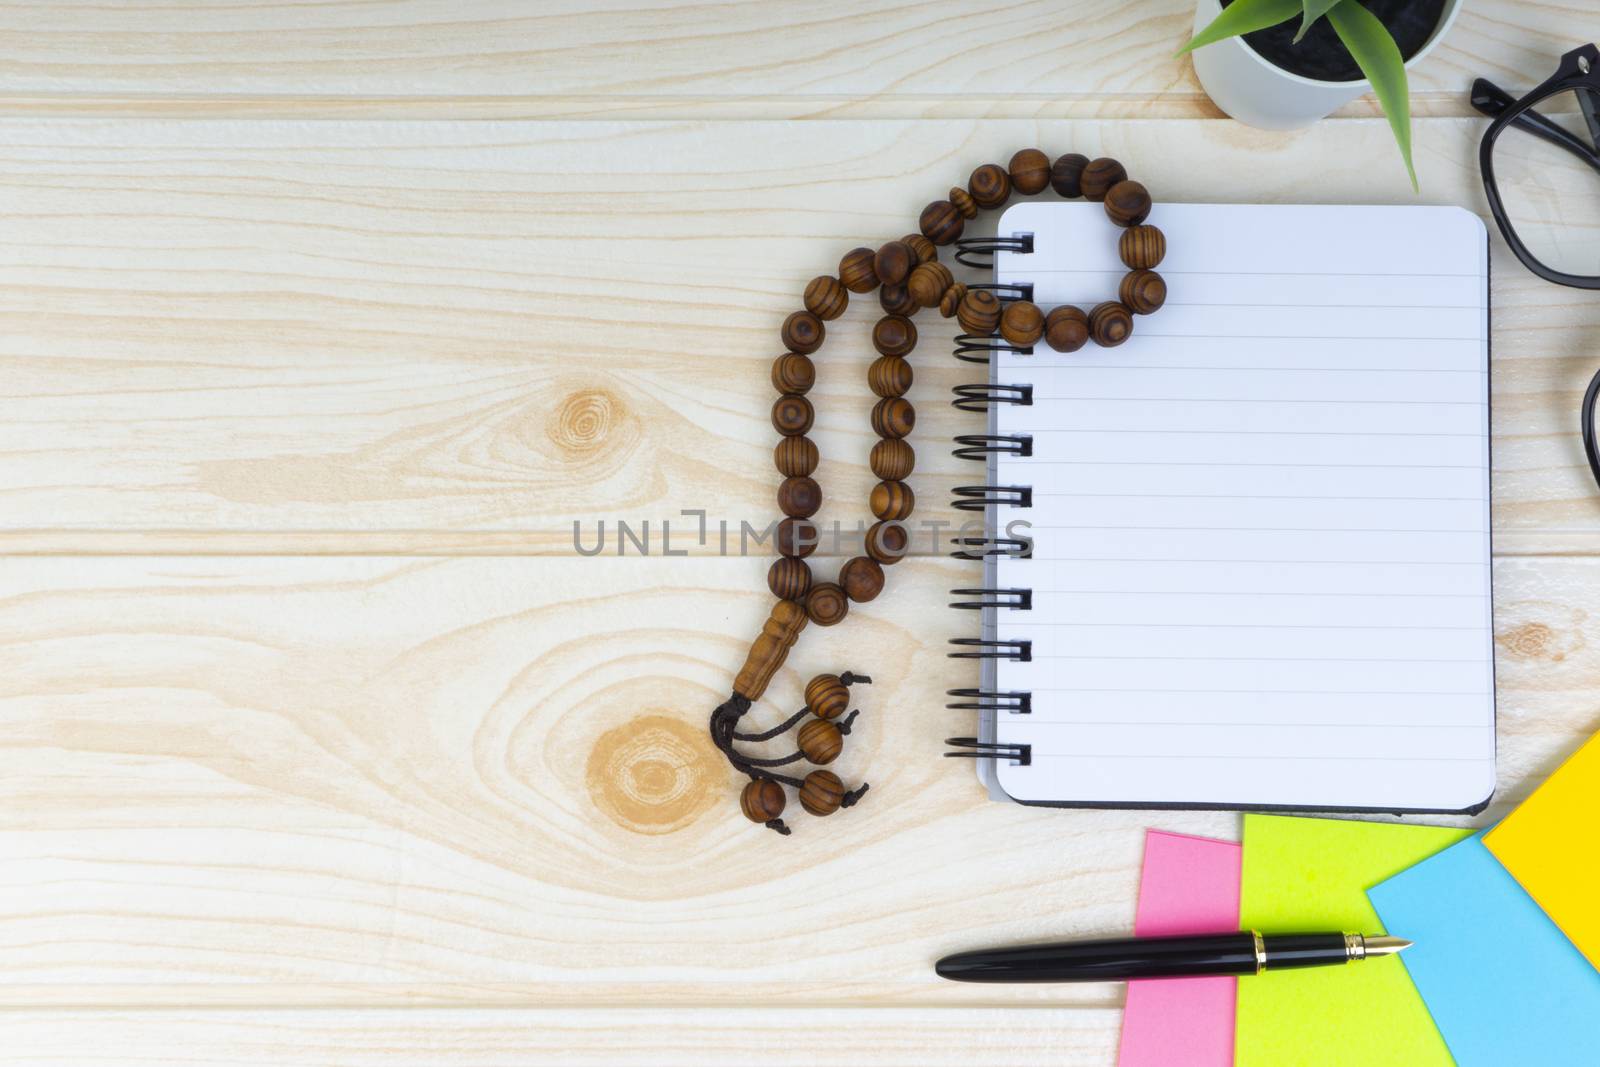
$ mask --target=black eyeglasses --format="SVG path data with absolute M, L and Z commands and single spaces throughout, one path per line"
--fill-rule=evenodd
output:
M 1600 289 L 1600 50 L 1590 43 L 1564 55 L 1555 74 L 1518 100 L 1483 78 L 1473 81 L 1470 100 L 1475 109 L 1493 119 L 1480 144 L 1480 163 L 1489 207 L 1508 246 L 1525 267 L 1544 280 L 1576 288 Z M 1584 450 L 1596 483 L 1600 485 L 1600 453 L 1595 438 L 1594 407 L 1600 392 L 1600 375 L 1597 371 L 1585 393 L 1579 418 Z

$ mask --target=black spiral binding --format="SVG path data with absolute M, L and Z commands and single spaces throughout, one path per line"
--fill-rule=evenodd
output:
M 1031 744 L 1007 744 L 984 742 L 972 737 L 945 738 L 945 744 L 968 751 L 948 751 L 943 754 L 948 758 L 1007 759 L 1016 765 L 1025 766 L 1031 765 Z
M 955 257 L 958 263 L 971 268 L 988 270 L 993 268 L 993 256 L 996 252 L 1003 251 L 1030 255 L 1034 249 L 1034 235 L 1030 232 L 1003 237 L 966 238 L 956 241 L 957 251 Z
M 955 386 L 953 405 L 961 411 L 989 414 L 997 405 L 1030 406 L 1033 402 L 1033 385 L 988 382 Z M 986 616 L 985 637 L 952 639 L 950 658 L 1031 662 L 1032 641 L 1006 639 L 995 635 L 994 616 Z M 977 688 L 949 690 L 950 708 L 996 715 L 1028 715 L 1033 711 L 1030 692 Z M 957 510 L 987 514 L 992 507 L 1031 508 L 1032 486 L 957 485 L 951 505 Z M 1032 436 L 988 433 L 957 436 L 953 453 L 958 458 L 987 464 L 992 456 L 1029 457 L 1034 453 Z M 1032 611 L 1032 589 L 982 587 L 951 590 L 953 608 L 983 612 Z M 956 261 L 972 268 L 993 269 L 996 253 L 1031 254 L 1035 247 L 1032 233 L 957 241 Z M 954 558 L 980 561 L 997 555 L 1031 558 L 1032 542 L 1018 537 L 1002 536 L 991 525 L 982 536 L 961 536 L 952 540 Z M 1031 745 L 1003 744 L 968 737 L 947 739 L 946 756 L 1009 761 L 1024 766 L 1031 764 Z M 997 352 L 1032 355 L 1032 347 L 1013 345 L 997 335 L 962 334 L 956 337 L 953 357 L 964 362 L 989 365 Z M 967 288 L 993 291 L 1001 301 L 1033 300 L 1033 284 L 980 283 Z M 991 668 L 985 668 L 985 681 L 993 677 Z
M 1033 440 L 1031 435 L 958 435 L 954 440 L 960 446 L 951 452 L 957 458 L 986 463 L 988 454 L 1000 454 L 1024 457 L 1031 457 Z

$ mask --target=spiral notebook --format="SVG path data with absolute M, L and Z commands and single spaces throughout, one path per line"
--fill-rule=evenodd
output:
M 987 414 L 987 431 L 958 438 L 958 454 L 984 463 L 986 485 L 959 489 L 958 504 L 984 512 L 984 536 L 964 538 L 957 555 L 984 559 L 984 588 L 958 591 L 961 605 L 981 609 L 981 637 L 957 643 L 982 663 L 980 688 L 952 694 L 978 718 L 976 737 L 951 739 L 955 755 L 972 755 L 996 798 L 1057 806 L 1254 808 L 1369 811 L 1477 811 L 1489 801 L 1496 773 L 1490 548 L 1487 232 L 1476 215 L 1452 207 L 1159 205 L 1148 220 L 1167 235 L 1167 303 L 1119 347 L 1063 353 L 964 336 L 958 356 L 988 360 L 988 382 L 957 387 L 957 407 Z M 1023 203 L 1004 213 L 995 238 L 963 241 L 962 259 L 992 258 L 997 295 L 1088 308 L 1118 291 L 1117 231 L 1097 203 Z

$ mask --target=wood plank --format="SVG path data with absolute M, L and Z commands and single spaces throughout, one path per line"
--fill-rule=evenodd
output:
M 417 0 L 384 4 L 315 0 L 290 5 L 222 4 L 55 3 L 0 11 L 0 107 L 9 113 L 311 117 L 679 118 L 904 117 L 1217 117 L 1186 60 L 1173 56 L 1193 28 L 1193 0 L 1152 0 L 1131 4 L 1031 0 L 997 9 L 955 0 L 868 0 L 844 9 L 792 1 L 756 4 L 556 2 L 517 6 L 490 0 Z M 1600 35 L 1597 12 L 1559 3 L 1474 0 L 1441 48 L 1412 72 L 1414 114 L 1470 115 L 1465 88 L 1476 75 L 1528 87 L 1549 75 L 1562 51 Z M 1372 114 L 1367 102 L 1350 113 Z
M 434 1067 L 443 1061 L 485 1067 L 746 1067 L 750 1064 L 808 1067 L 818 1062 L 913 1067 L 1033 1067 L 1041 1063 L 1111 1063 L 1121 1024 L 1116 1009 L 1062 1010 L 984 1007 L 937 1009 L 815 1006 L 751 1009 L 734 993 L 717 1004 L 655 1009 L 478 1009 L 203 1011 L 55 1011 L 6 1014 L 8 1046 L 19 1062 L 123 1067 L 130 1062 L 172 1062 L 179 1052 L 185 1062 L 282 1067 Z
M 0 424 L 0 483 L 7 487 L 0 548 L 8 552 L 259 553 L 344 552 L 573 554 L 573 523 L 641 523 L 679 522 L 685 507 L 763 527 L 774 518 L 768 373 L 779 323 L 811 275 L 832 269 L 842 249 L 910 231 L 918 205 L 981 162 L 1031 142 L 1120 155 L 1163 197 L 1195 201 L 1306 200 L 1413 201 L 1381 121 L 1352 120 L 1289 136 L 1202 122 L 954 122 L 547 123 L 2 122 L 5 243 L 0 252 L 0 392 L 13 415 Z M 1503 552 L 1591 551 L 1600 546 L 1600 503 L 1574 431 L 1577 401 L 1596 359 L 1588 344 L 1600 307 L 1584 293 L 1538 282 L 1496 247 L 1494 388 L 1497 532 Z M 835 325 L 816 392 L 827 522 L 858 523 L 869 484 L 865 338 L 877 307 L 869 297 Z M 973 467 L 948 456 L 948 438 L 975 425 L 947 405 L 949 387 L 980 373 L 948 358 L 952 323 L 924 314 L 916 384 L 919 517 L 956 524 L 948 490 L 973 478 Z M 1421 121 L 1416 138 L 1427 201 L 1482 205 L 1470 121 Z
M 971 580 L 968 564 L 912 560 L 893 569 L 890 592 L 837 630 L 807 633 L 754 719 L 767 723 L 798 703 L 805 677 L 848 667 L 873 674 L 838 772 L 873 785 L 861 805 L 822 821 L 795 811 L 789 839 L 747 824 L 736 811 L 736 778 L 705 740 L 704 725 L 768 606 L 759 560 L 508 559 L 0 559 L 0 949 L 7 961 L 0 1002 L 11 1007 L 366 1004 L 693 1005 L 1068 1006 L 1115 1007 L 1117 986 L 976 988 L 935 981 L 928 966 L 939 953 L 989 943 L 1129 929 L 1144 827 L 1235 837 L 1233 813 L 1027 810 L 986 801 L 967 764 L 940 758 L 943 737 L 971 730 L 967 713 L 945 710 L 945 689 L 974 682 L 969 665 L 945 658 L 946 638 L 970 633 L 970 616 L 944 609 L 945 590 Z M 1502 559 L 1498 565 L 1501 791 L 1479 825 L 1499 817 L 1599 724 L 1600 626 L 1589 609 L 1600 586 L 1600 560 Z

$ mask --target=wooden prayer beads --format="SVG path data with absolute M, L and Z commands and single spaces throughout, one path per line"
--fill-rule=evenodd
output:
M 821 491 L 817 482 L 810 477 L 798 476 L 787 478 L 781 483 L 777 492 L 777 502 L 780 510 L 787 516 L 801 518 L 809 518 L 819 510 L 822 500 Z
M 803 296 L 803 301 L 807 310 L 822 320 L 832 320 L 842 315 L 848 305 L 848 292 L 839 279 L 828 275 L 822 275 L 813 279 L 807 286 Z
M 904 282 L 917 261 L 915 254 L 909 246 L 900 241 L 891 241 L 880 247 L 875 255 L 873 264 L 875 273 L 880 283 L 884 285 L 898 285 Z
M 811 403 L 802 395 L 786 394 L 779 397 L 773 406 L 771 415 L 773 427 L 781 434 L 788 436 L 802 435 L 808 432 L 814 421 L 814 413 Z
M 889 315 L 879 320 L 874 328 L 872 337 L 873 345 L 881 355 L 903 357 L 916 347 L 917 335 L 916 328 L 910 319 L 902 315 Z
M 867 293 L 878 287 L 879 280 L 874 268 L 875 254 L 870 248 L 858 247 L 845 254 L 840 263 L 839 270 L 839 280 L 849 291 L 857 293 Z
M 802 600 L 810 588 L 811 582 L 811 573 L 807 564 L 801 559 L 789 557 L 781 557 L 774 561 L 768 572 L 769 589 L 781 600 Z
M 900 397 L 891 397 L 879 401 L 873 408 L 870 416 L 872 428 L 881 438 L 903 438 L 909 435 L 915 424 L 915 410 L 909 402 Z
M 1132 271 L 1123 277 L 1119 289 L 1119 300 L 1135 314 L 1149 314 L 1159 309 L 1164 303 L 1166 296 L 1166 288 L 1163 278 L 1153 270 L 1142 269 Z
M 1051 160 L 1039 149 L 1023 148 L 1005 164 L 987 163 L 973 169 L 967 182 L 922 209 L 917 231 L 874 248 L 856 247 L 841 257 L 836 274 L 818 274 L 805 286 L 800 308 L 786 316 L 779 332 L 784 351 L 771 364 L 771 379 L 778 396 L 771 409 L 771 423 L 780 436 L 772 457 L 782 479 L 775 498 L 783 517 L 772 533 L 779 557 L 770 565 L 766 581 L 777 601 L 733 683 L 733 695 L 712 713 L 711 738 L 733 767 L 751 778 L 740 795 L 745 816 L 784 834 L 785 785 L 794 787 L 806 812 L 821 816 L 855 804 L 867 786 L 848 791 L 838 776 L 822 769 L 794 778 L 775 769 L 804 758 L 819 766 L 836 761 L 857 712 L 848 712 L 848 685 L 866 678 L 849 674 L 815 676 L 806 687 L 806 707 L 772 731 L 737 733 L 737 721 L 763 693 L 806 625 L 836 626 L 848 616 L 851 604 L 872 602 L 885 588 L 885 569 L 908 553 L 912 539 L 905 524 L 915 509 L 915 494 L 908 482 L 916 457 L 906 438 L 915 427 L 915 409 L 906 398 L 915 377 L 909 359 L 919 337 L 912 316 L 922 308 L 936 308 L 966 333 L 960 354 L 1003 349 L 1026 353 L 1042 340 L 1057 352 L 1075 352 L 1091 340 L 1107 348 L 1123 343 L 1132 332 L 1134 316 L 1156 312 L 1166 300 L 1166 283 L 1154 270 L 1166 253 L 1163 233 L 1145 222 L 1151 211 L 1150 193 L 1116 160 L 1068 153 Z M 1087 312 L 1069 305 L 1044 310 L 1029 300 L 1010 300 L 1013 287 L 963 285 L 939 259 L 939 247 L 957 240 L 981 210 L 999 208 L 1015 193 L 1032 196 L 1049 188 L 1059 195 L 1102 202 L 1108 217 L 1123 228 L 1117 251 L 1128 268 L 1117 295 Z M 866 378 L 877 401 L 869 417 L 877 437 L 868 462 L 878 480 L 868 500 L 876 522 L 865 531 L 863 552 L 841 566 L 836 581 L 817 581 L 806 559 L 818 548 L 818 529 L 810 520 L 822 506 L 818 448 L 808 436 L 816 415 L 806 395 L 815 387 L 816 368 L 810 357 L 825 342 L 826 324 L 844 316 L 851 296 L 875 291 L 884 313 L 871 332 L 877 353 Z M 758 759 L 742 754 L 734 742 L 762 742 L 790 729 L 808 715 L 813 716 L 795 733 L 799 751 L 780 759 Z
M 1044 316 L 1037 306 L 1027 301 L 1018 301 L 1008 305 L 1002 313 L 999 329 L 1001 335 L 1009 344 L 1021 347 L 1030 347 L 1042 337 L 1044 326 Z
M 910 316 L 918 310 L 918 304 L 905 284 L 884 284 L 879 291 L 880 305 L 886 313 L 893 315 Z
M 1082 196 L 1081 179 L 1084 171 L 1090 162 L 1088 158 L 1078 153 L 1067 153 L 1057 158 L 1051 168 L 1050 177 L 1051 186 L 1056 193 L 1064 198 L 1075 199 Z
M 813 714 L 822 720 L 832 720 L 843 714 L 849 703 L 849 693 L 839 677 L 831 674 L 824 674 L 813 677 L 808 683 L 804 692 L 806 704 Z
M 878 562 L 866 556 L 859 556 L 851 559 L 840 571 L 840 584 L 851 601 L 859 603 L 869 602 L 881 592 L 885 581 L 884 572 Z
M 950 200 L 938 200 L 928 204 L 919 217 L 919 227 L 923 235 L 936 245 L 946 245 L 960 237 L 964 227 L 964 220 L 962 215 Z
M 1097 305 L 1089 314 L 1089 333 L 1100 347 L 1113 347 L 1122 343 L 1131 335 L 1133 328 L 1132 316 L 1128 308 L 1119 302 L 1109 301 Z
M 902 396 L 909 390 L 913 382 L 914 374 L 910 362 L 898 356 L 883 355 L 869 367 L 868 378 L 869 386 L 874 394 L 881 398 L 888 398 Z
M 987 335 L 993 332 L 998 325 L 1001 312 L 999 300 L 990 290 L 969 289 L 962 300 L 955 316 L 963 330 L 970 334 Z
M 1043 190 L 1050 183 L 1051 171 L 1051 163 L 1047 156 L 1039 149 L 1027 148 L 1019 151 L 1013 155 L 1007 168 L 1013 187 L 1022 195 L 1033 195 Z
M 825 337 L 825 329 L 821 320 L 814 314 L 808 311 L 796 311 L 785 320 L 781 332 L 781 337 L 786 348 L 802 355 L 809 355 L 819 349 Z
M 1084 198 L 1093 201 L 1103 201 L 1112 187 L 1127 178 L 1127 173 L 1122 164 L 1114 159 L 1102 157 L 1089 162 L 1083 169 L 1080 179 L 1080 191 Z
M 831 814 L 840 808 L 845 794 L 845 790 L 842 782 L 837 775 L 825 770 L 816 770 L 806 776 L 798 794 L 802 807 L 811 815 L 824 816 Z
M 821 766 L 829 764 L 836 760 L 842 751 L 843 741 L 839 728 L 832 723 L 819 719 L 812 719 L 800 727 L 796 739 L 800 750 L 811 763 Z
M 814 472 L 819 462 L 819 455 L 817 447 L 807 436 L 786 436 L 780 440 L 774 451 L 774 461 L 779 473 L 786 477 L 808 476 Z
M 913 471 L 915 459 L 914 451 L 907 441 L 899 439 L 883 439 L 874 444 L 869 457 L 869 466 L 874 475 L 885 480 L 902 480 Z
M 897 481 L 884 481 L 877 484 L 871 492 L 869 501 L 872 512 L 879 520 L 902 520 L 910 516 L 914 507 L 915 497 L 910 487 L 903 482 Z
M 1124 264 L 1133 269 L 1152 269 L 1160 264 L 1166 252 L 1164 233 L 1154 226 L 1140 224 L 1128 228 L 1119 238 L 1119 254 Z
M 815 368 L 811 360 L 803 355 L 791 352 L 778 357 L 774 362 L 771 377 L 774 388 L 781 394 L 804 394 L 810 390 L 815 381 Z

